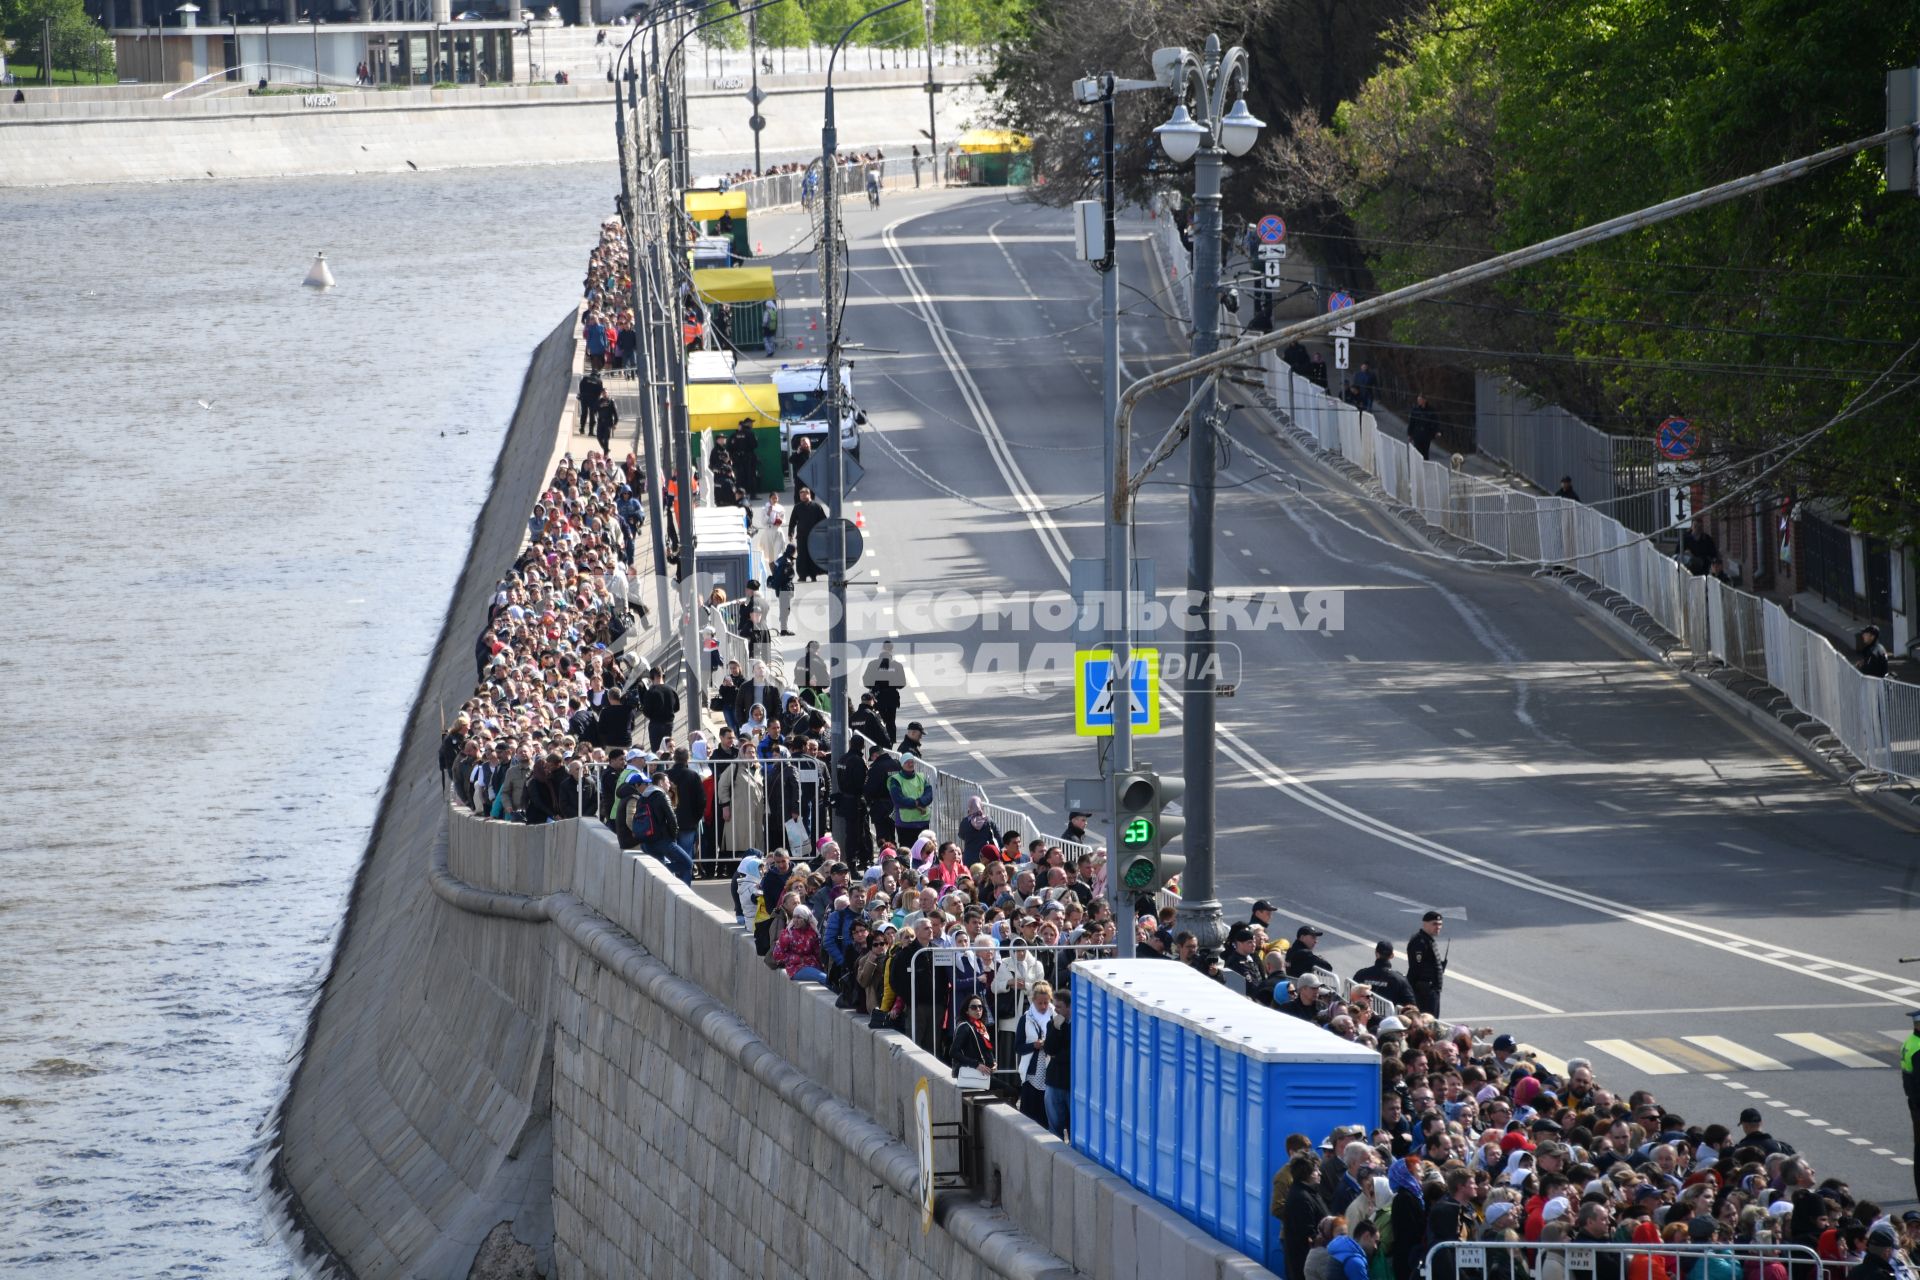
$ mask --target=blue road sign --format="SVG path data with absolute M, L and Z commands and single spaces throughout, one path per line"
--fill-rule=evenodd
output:
M 1657 447 L 1663 456 L 1675 461 L 1686 460 L 1694 454 L 1697 444 L 1694 428 L 1687 419 L 1673 417 L 1661 422 L 1656 435 Z
M 1331 293 L 1328 299 L 1328 311 L 1333 312 L 1355 306 L 1355 300 L 1351 294 L 1342 290 Z
M 1115 696 L 1109 685 L 1113 659 L 1110 651 L 1084 651 L 1076 654 L 1077 673 L 1075 706 L 1076 734 L 1083 736 L 1107 735 L 1113 733 Z M 1158 651 L 1153 649 L 1133 649 L 1131 653 L 1131 724 L 1137 734 L 1159 733 L 1159 684 Z
M 1284 242 L 1286 235 L 1286 224 L 1279 215 L 1269 214 L 1261 218 L 1257 225 L 1257 236 L 1263 243 L 1276 244 Z

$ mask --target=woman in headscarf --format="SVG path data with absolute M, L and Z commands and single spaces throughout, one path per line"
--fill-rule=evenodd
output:
M 1395 1160 L 1389 1167 L 1387 1178 L 1392 1194 L 1390 1210 L 1392 1268 L 1395 1280 L 1413 1280 L 1426 1250 L 1426 1207 L 1416 1167 L 1417 1157 L 1409 1156 Z
M 976 794 L 967 797 L 964 815 L 959 824 L 959 837 L 963 860 L 970 864 L 982 860 L 982 849 L 995 840 L 991 820 L 986 816 L 983 798 Z
M 909 852 L 909 866 L 917 872 L 922 872 L 934 856 L 937 848 L 937 841 L 930 829 L 919 834 Z

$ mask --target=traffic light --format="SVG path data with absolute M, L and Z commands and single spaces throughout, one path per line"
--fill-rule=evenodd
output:
M 1166 846 L 1177 840 L 1185 825 L 1183 816 L 1165 813 L 1166 807 L 1179 800 L 1185 789 L 1184 779 L 1160 775 L 1150 769 L 1137 769 L 1122 773 L 1116 781 L 1116 824 L 1121 882 L 1128 891 L 1137 894 L 1154 892 L 1184 869 L 1185 857 L 1167 852 Z

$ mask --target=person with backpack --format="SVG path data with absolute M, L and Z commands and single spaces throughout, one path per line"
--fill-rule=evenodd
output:
M 635 805 L 631 806 L 630 828 L 640 848 L 666 865 L 670 871 L 689 885 L 693 879 L 693 862 L 676 842 L 679 829 L 672 801 L 666 786 L 667 774 L 662 771 L 651 774 Z

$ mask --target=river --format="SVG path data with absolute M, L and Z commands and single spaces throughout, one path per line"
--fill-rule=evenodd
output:
M 259 1167 L 267 1122 L 285 1083 L 408 712 L 533 348 L 576 300 L 587 254 L 618 183 L 610 165 L 15 192 L 0 198 L 0 359 L 5 399 L 0 434 L 0 732 L 14 757 L 0 864 L 0 1274 L 279 1277 L 299 1270 L 267 1209 Z M 299 287 L 315 250 L 325 250 L 339 285 L 324 295 Z

